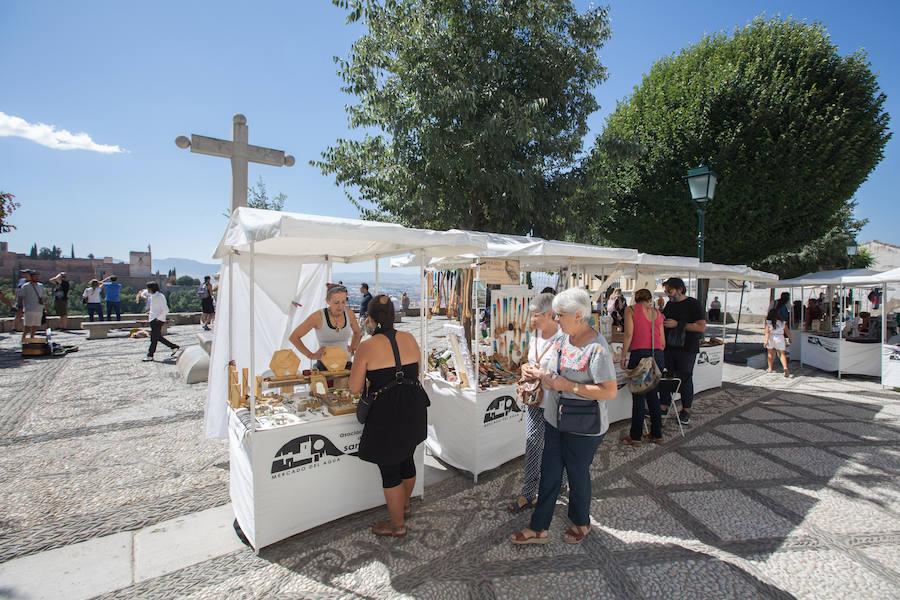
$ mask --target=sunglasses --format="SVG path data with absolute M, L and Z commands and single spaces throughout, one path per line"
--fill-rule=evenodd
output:
M 346 293 L 348 289 L 344 286 L 338 285 L 335 286 L 330 286 L 327 290 L 327 294 L 329 295 L 335 293 Z

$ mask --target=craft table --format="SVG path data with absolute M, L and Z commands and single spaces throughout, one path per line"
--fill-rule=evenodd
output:
M 379 467 L 355 457 L 363 427 L 352 414 L 328 417 L 287 426 L 257 430 L 251 433 L 234 411 L 229 410 L 230 495 L 238 523 L 255 550 L 336 519 L 385 504 Z M 420 444 L 414 455 L 418 475 L 412 495 L 423 495 L 424 446 Z

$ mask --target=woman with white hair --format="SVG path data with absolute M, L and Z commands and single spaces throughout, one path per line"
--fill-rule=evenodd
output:
M 564 541 L 571 544 L 580 543 L 590 531 L 590 510 L 591 490 L 590 467 L 596 451 L 610 425 L 606 401 L 616 397 L 617 385 L 611 350 L 605 338 L 590 327 L 591 305 L 589 294 L 583 289 L 575 288 L 562 292 L 553 299 L 552 307 L 563 334 L 550 352 L 551 358 L 542 376 L 542 385 L 546 392 L 543 404 L 545 428 L 538 499 L 529 526 L 510 537 L 513 544 L 545 544 L 549 542 L 549 529 L 565 469 L 569 483 L 569 500 L 568 515 L 573 525 L 565 534 Z
M 529 303 L 531 325 L 535 333 L 531 336 L 526 361 L 521 368 L 523 379 L 540 379 L 547 370 L 551 357 L 551 350 L 560 337 L 559 328 L 553 317 L 552 304 L 555 295 L 551 293 L 541 293 Z M 537 494 L 540 475 L 541 456 L 544 443 L 544 420 L 542 403 L 526 406 L 525 475 L 523 485 L 519 496 L 507 506 L 509 512 L 517 513 L 534 507 Z

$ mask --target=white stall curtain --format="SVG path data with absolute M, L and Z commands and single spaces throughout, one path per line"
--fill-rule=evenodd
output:
M 314 311 L 324 307 L 327 280 L 330 268 L 328 263 L 315 263 L 299 264 L 294 257 L 256 254 L 254 258 L 256 278 L 254 293 L 255 309 L 254 321 L 255 327 L 255 373 L 251 373 L 251 380 L 269 369 L 268 358 L 277 350 L 291 347 L 288 339 L 292 331 Z M 207 438 L 226 438 L 228 434 L 228 362 L 234 359 L 240 375 L 242 368 L 250 368 L 250 306 L 250 253 L 243 252 L 233 254 L 224 260 L 220 279 L 215 334 L 211 350 L 205 417 L 205 433 Z M 315 348 L 317 344 L 314 331 L 302 339 L 306 345 Z M 310 361 L 301 355 L 300 369 L 309 368 Z

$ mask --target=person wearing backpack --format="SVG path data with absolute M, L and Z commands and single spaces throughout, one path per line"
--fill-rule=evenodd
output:
M 201 323 L 204 330 L 209 331 L 211 322 L 215 313 L 215 303 L 213 297 L 213 287 L 210 281 L 211 277 L 208 275 L 204 277 L 204 281 L 198 289 L 197 292 L 198 297 L 201 301 L 201 312 L 202 310 Z

